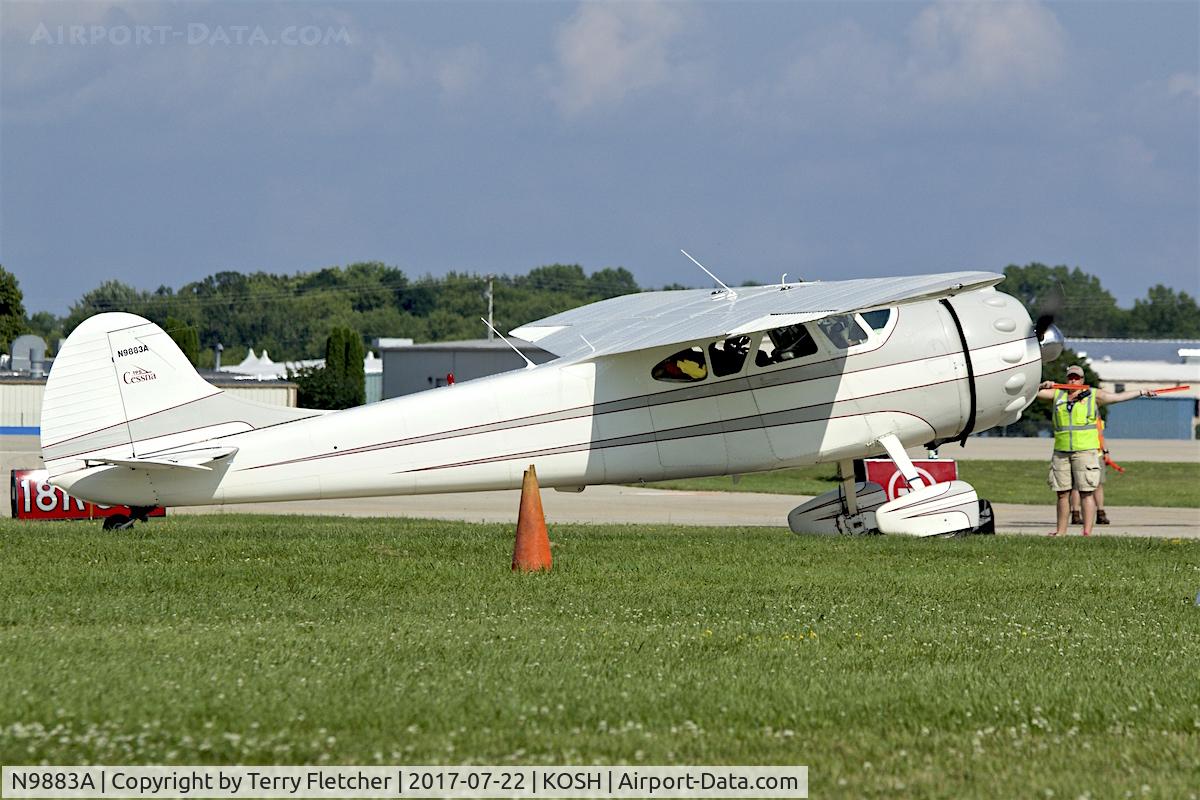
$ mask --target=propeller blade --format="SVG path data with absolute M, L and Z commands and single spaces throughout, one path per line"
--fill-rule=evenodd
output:
M 1043 341 L 1046 331 L 1053 325 L 1054 319 L 1053 314 L 1044 314 L 1039 316 L 1035 323 L 1035 330 L 1039 342 Z

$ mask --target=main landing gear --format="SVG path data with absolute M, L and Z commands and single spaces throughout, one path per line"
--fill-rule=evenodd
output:
M 886 533 L 925 537 L 974 531 L 980 524 L 980 503 L 975 489 L 968 483 L 956 480 L 926 486 L 896 435 L 887 435 L 878 439 L 911 488 L 908 493 L 889 501 L 883 488 L 875 482 L 855 482 L 852 460 L 839 461 L 840 486 L 794 509 L 788 516 L 789 527 L 796 533 L 863 535 Z

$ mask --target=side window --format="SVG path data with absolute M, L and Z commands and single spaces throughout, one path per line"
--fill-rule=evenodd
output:
M 891 309 L 878 309 L 861 313 L 862 318 L 870 328 L 876 331 L 881 331 L 885 329 L 890 319 L 892 313 Z
M 652 368 L 651 373 L 652 378 L 659 381 L 684 383 L 702 381 L 707 375 L 707 367 L 703 350 L 696 345 L 678 352 L 661 361 Z
M 761 367 L 818 353 L 818 346 L 806 327 L 802 323 L 770 330 L 763 335 L 755 359 L 756 365 Z
M 713 374 L 718 377 L 728 376 L 740 372 L 747 358 L 751 343 L 750 336 L 737 336 L 714 342 L 708 348 Z
M 836 315 L 818 321 L 817 325 L 834 346 L 839 349 L 846 349 L 862 343 L 868 338 L 866 333 L 852 316 L 846 315 Z

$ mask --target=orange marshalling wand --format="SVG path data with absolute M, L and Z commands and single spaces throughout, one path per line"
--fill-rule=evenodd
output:
M 1056 383 L 1050 388 L 1071 391 L 1081 391 L 1093 388 L 1088 385 L 1060 384 Z M 1190 389 L 1190 385 L 1182 385 L 1178 386 L 1157 388 L 1150 390 L 1157 394 L 1160 394 L 1185 390 Z
M 1105 442 L 1104 431 L 1105 424 L 1103 419 L 1098 417 L 1096 423 L 1098 433 L 1100 442 L 1100 450 L 1103 454 L 1103 459 L 1105 464 L 1111 467 L 1119 473 L 1123 474 L 1125 472 L 1124 468 L 1111 459 Z
M 549 540 L 534 466 L 532 464 L 524 473 L 512 563 L 512 571 L 550 571 L 552 564 L 552 559 Z

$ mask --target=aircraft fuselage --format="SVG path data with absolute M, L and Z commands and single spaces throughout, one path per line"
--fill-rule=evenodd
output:
M 907 446 L 954 438 L 1015 420 L 1035 396 L 1040 373 L 1040 348 L 1027 312 L 1017 300 L 990 288 L 961 294 L 947 301 L 924 301 L 894 307 L 878 331 L 863 323 L 867 340 L 842 348 L 811 324 L 816 351 L 775 363 L 756 363 L 761 336 L 753 336 L 748 354 L 738 371 L 719 377 L 709 364 L 703 377 L 670 383 L 651 373 L 682 344 L 567 363 L 560 361 L 351 409 L 218 436 L 214 443 L 238 448 L 236 454 L 205 471 L 175 470 L 144 471 L 94 466 L 57 476 L 53 481 L 86 500 L 134 505 L 186 505 L 507 489 L 520 487 L 524 468 L 535 464 L 542 486 L 568 487 L 754 472 L 882 453 L 879 438 L 892 433 Z M 134 441 L 138 456 L 154 455 Z M 714 342 L 693 342 L 703 352 Z

